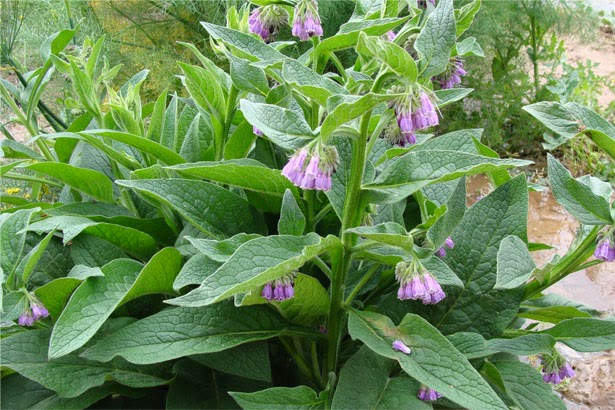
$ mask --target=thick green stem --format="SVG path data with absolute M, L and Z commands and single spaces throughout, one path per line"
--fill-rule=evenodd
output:
M 590 257 L 595 247 L 598 234 L 601 228 L 600 226 L 595 226 L 577 248 L 572 252 L 563 257 L 553 268 L 549 273 L 549 280 L 541 283 L 535 279 L 526 286 L 524 299 L 526 300 L 540 293 L 544 290 L 577 270 L 577 267 Z

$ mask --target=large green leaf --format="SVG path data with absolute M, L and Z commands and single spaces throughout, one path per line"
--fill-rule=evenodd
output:
M 178 62 L 185 76 L 183 80 L 185 85 L 194 101 L 204 110 L 204 112 L 211 115 L 218 120 L 219 123 L 223 123 L 225 119 L 224 120 L 226 102 L 222 88 L 218 82 L 218 78 L 216 74 L 200 67 Z
M 201 308 L 172 307 L 127 326 L 103 339 L 81 355 L 91 360 L 106 361 L 120 355 L 130 362 L 141 364 L 155 363 L 190 355 L 217 352 L 250 342 L 268 339 L 295 330 L 301 332 L 303 328 L 296 328 L 289 324 L 265 306 L 255 306 L 236 308 L 229 302 Z
M 287 189 L 297 195 L 297 188 L 278 170 L 269 168 L 263 164 L 253 159 L 244 158 L 240 159 L 212 162 L 201 162 L 177 165 L 169 168 L 181 174 L 189 175 L 207 179 L 217 182 L 263 193 L 282 197 Z
M 514 235 L 525 241 L 527 237 L 528 192 L 524 175 L 520 175 L 495 190 L 470 208 L 452 235 L 455 245 L 453 249 L 447 250 L 446 262 L 464 283 L 464 288 L 459 292 L 452 290 L 447 296 L 442 306 L 437 306 L 438 311 L 432 310 L 434 315 L 432 321 L 445 335 L 462 331 L 475 331 L 486 337 L 498 336 L 514 319 L 523 295 L 522 289 L 494 289 L 497 275 L 497 254 L 502 240 L 509 235 Z
M 81 347 L 91 338 L 118 306 L 143 295 L 158 293 L 173 293 L 173 282 L 181 266 L 181 255 L 175 248 L 165 248 L 156 254 L 145 267 L 136 262 L 128 260 L 117 260 L 105 265 L 102 269 L 104 276 L 88 277 L 74 293 L 54 326 L 49 347 L 49 358 L 56 358 L 67 354 Z
M 295 296 L 288 300 L 279 303 L 277 306 L 282 316 L 289 320 L 290 322 L 307 326 L 315 326 L 323 321 L 329 311 L 330 305 L 330 301 L 328 292 L 320 283 L 317 279 L 300 273 L 294 282 Z M 259 299 L 263 300 L 258 293 Z
M 118 360 L 113 362 L 103 363 L 90 361 L 73 354 L 54 360 L 47 360 L 47 348 L 49 341 L 49 331 L 41 329 L 22 332 L 0 339 L 0 355 L 3 366 L 13 370 L 53 391 L 57 392 L 61 397 L 72 398 L 80 395 L 91 388 L 103 385 L 106 380 L 113 380 L 131 387 L 149 387 L 165 384 L 169 381 L 154 368 L 134 366 Z
M 429 78 L 443 72 L 449 63 L 451 50 L 456 43 L 456 25 L 453 4 L 453 0 L 440 0 L 435 9 L 429 16 L 414 45 L 420 56 L 419 67 L 420 74 L 424 77 Z
M 39 207 L 34 209 L 26 209 L 17 211 L 11 214 L 2 214 L 0 217 L 0 241 L 2 252 L 2 256 L 0 259 L 0 267 L 4 274 L 7 278 L 17 267 L 20 260 L 23 255 L 26 238 L 26 232 L 25 230 L 34 214 L 40 210 Z
M 274 408 L 281 408 L 299 410 L 313 410 L 322 408 L 324 402 L 324 398 L 319 398 L 316 392 L 307 386 L 299 386 L 295 387 L 275 387 L 252 393 L 228 392 L 242 408 L 246 410 L 268 410 Z
M 378 36 L 384 34 L 407 21 L 409 17 L 403 18 L 390 18 L 367 20 L 353 21 L 343 24 L 336 35 L 325 39 L 318 45 L 316 50 L 320 54 L 343 49 L 355 46 L 358 41 L 360 33 L 364 31 L 367 35 L 374 36 Z
M 205 279 L 216 271 L 221 265 L 221 263 L 213 260 L 204 254 L 198 253 L 192 257 L 185 263 L 175 279 L 173 286 L 175 290 L 179 292 L 183 287 L 190 285 L 200 285 Z
M 219 352 L 213 353 L 194 355 L 190 358 L 204 365 L 223 372 L 255 380 L 267 382 L 271 382 L 271 372 L 268 346 L 266 342 L 256 342 L 243 344 L 236 347 Z
M 263 96 L 267 95 L 269 88 L 268 81 L 264 71 L 261 68 L 251 65 L 249 61 L 228 54 L 230 62 L 230 75 L 234 85 L 237 89 Z
M 614 222 L 610 213 L 609 202 L 603 196 L 593 191 L 592 187 L 572 178 L 571 173 L 558 162 L 553 156 L 548 155 L 548 164 L 549 178 L 553 193 L 559 203 L 563 205 L 571 214 L 583 224 L 592 225 L 600 225 L 609 224 Z
M 523 108 L 551 130 L 558 134 L 561 138 L 546 138 L 545 148 L 549 149 L 553 149 L 578 135 L 584 134 L 591 138 L 595 143 L 612 157 L 615 158 L 615 127 L 599 115 L 590 109 L 574 102 L 562 104 L 555 102 L 541 102 L 523 107 Z
M 347 361 L 340 373 L 332 405 L 332 410 L 359 409 L 392 409 L 409 408 L 419 410 L 425 410 L 432 409 L 431 405 L 418 399 L 417 395 L 419 388 L 419 383 L 408 377 L 392 377 L 391 373 L 394 368 L 394 361 L 378 355 L 365 346 Z
M 418 70 L 415 61 L 406 50 L 392 42 L 384 40 L 378 37 L 369 37 L 362 32 L 359 37 L 358 43 L 356 48 L 358 53 L 362 54 L 368 57 L 374 57 L 399 77 L 409 83 L 413 83 L 417 80 Z
M 150 196 L 172 207 L 193 225 L 203 232 L 214 237 L 222 237 L 242 232 L 253 232 L 257 230 L 255 218 L 249 205 L 246 201 L 237 195 L 219 186 L 207 182 L 183 179 L 146 179 L 142 180 L 119 180 L 115 182 L 119 185 L 129 187 L 146 196 Z
M 241 110 L 247 120 L 254 126 L 260 130 L 273 142 L 283 148 L 293 150 L 300 148 L 314 138 L 314 134 L 304 118 L 292 110 L 275 105 L 251 102 L 243 98 L 240 102 Z
M 296 60 L 289 59 L 284 62 L 282 71 L 284 80 L 288 83 L 299 89 L 305 95 L 318 101 L 321 105 L 325 106 L 329 96 L 341 94 L 348 94 L 347 90 L 336 82 L 324 76 L 320 75 L 310 68 L 305 66 Z
M 592 352 L 611 349 L 615 349 L 615 321 L 590 318 L 572 318 L 560 322 L 553 327 L 542 332 L 553 336 L 557 340 L 580 352 Z
M 50 176 L 57 179 L 63 183 L 98 200 L 105 202 L 113 202 L 113 190 L 112 181 L 105 175 L 97 171 L 91 169 L 81 168 L 62 163 L 54 163 L 46 162 L 42 163 L 30 164 L 27 168 Z
M 304 216 L 291 191 L 287 189 L 284 194 L 280 214 L 280 218 L 278 222 L 278 233 L 281 235 L 294 235 L 299 236 L 304 233 L 306 222 L 305 216 Z
M 369 348 L 380 355 L 397 361 L 408 375 L 442 394 L 462 407 L 486 409 L 503 409 L 507 408 L 487 383 L 461 353 L 436 329 L 421 317 L 413 314 L 407 314 L 397 328 L 387 316 L 374 313 L 352 310 L 349 316 L 348 329 L 352 338 L 361 340 Z M 400 340 L 412 349 L 412 353 L 408 355 L 394 350 L 391 344 L 396 340 Z
M 530 165 L 530 161 L 514 159 L 500 159 L 457 151 L 445 150 L 434 150 L 423 149 L 410 151 L 384 169 L 374 182 L 365 185 L 365 189 L 369 190 L 370 197 L 376 201 L 396 202 L 410 195 L 419 189 L 433 183 L 456 179 L 464 175 L 470 175 L 502 169 Z
M 508 236 L 501 241 L 497 256 L 497 274 L 496 283 L 494 289 L 512 289 L 523 285 L 529 278 L 532 272 L 536 267 L 525 242 L 519 238 L 514 236 Z
M 205 279 L 200 287 L 183 296 L 166 301 L 173 305 L 194 307 L 210 305 L 239 293 L 245 293 L 298 269 L 311 259 L 340 245 L 338 238 L 333 236 L 323 238 L 313 233 L 303 236 L 293 236 L 285 235 L 256 238 L 240 246 L 234 254 L 213 274 Z
M 228 28 L 205 22 L 200 22 L 212 38 L 221 41 L 227 45 L 231 46 L 239 57 L 245 58 L 251 61 L 258 60 L 283 60 L 288 58 L 274 48 L 266 44 L 259 39 L 252 36 L 233 29 Z

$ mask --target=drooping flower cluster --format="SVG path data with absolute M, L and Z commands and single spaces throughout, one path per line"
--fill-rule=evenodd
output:
M 448 237 L 445 241 L 443 246 L 438 249 L 435 253 L 438 257 L 442 258 L 446 256 L 446 249 L 447 247 L 451 249 L 454 248 L 455 243 L 454 242 L 451 237 Z
M 312 0 L 302 0 L 295 6 L 295 14 L 292 29 L 292 34 L 298 37 L 302 41 L 306 41 L 313 37 L 318 37 L 323 35 L 323 31 L 318 12 L 318 6 L 316 2 Z
M 573 377 L 575 373 L 571 365 L 564 360 L 555 350 L 552 355 L 543 355 L 541 361 L 542 365 L 543 381 L 549 383 L 556 384 L 560 384 L 564 379 Z
M 266 283 L 263 288 L 261 293 L 262 297 L 269 301 L 274 300 L 279 302 L 293 298 L 295 294 L 294 291 L 294 282 L 295 274 L 289 274 L 270 282 Z
M 27 301 L 28 305 L 18 319 L 18 324 L 22 326 L 32 326 L 34 322 L 42 318 L 49 316 L 49 312 L 45 306 L 37 299 L 31 294 L 27 294 Z
M 401 140 L 397 142 L 402 146 L 406 144 L 412 145 L 416 143 L 416 138 L 415 131 L 425 129 L 439 124 L 438 116 L 434 105 L 429 95 L 425 91 L 420 91 L 418 98 L 412 93 L 400 100 L 394 101 L 393 106 L 397 120 L 397 123 L 402 135 Z
M 409 263 L 401 262 L 396 265 L 395 272 L 395 276 L 400 285 L 397 297 L 401 300 L 420 300 L 425 304 L 436 304 L 443 300 L 446 296 L 440 285 L 434 277 L 424 270 L 424 269 L 415 258 Z
M 456 85 L 461 83 L 461 77 L 467 74 L 463 67 L 463 62 L 459 59 L 454 59 L 448 67 L 446 71 L 442 74 L 436 78 L 440 85 L 442 89 L 451 89 Z
M 615 231 L 612 230 L 599 240 L 594 253 L 594 257 L 598 259 L 602 260 L 606 262 L 611 262 L 615 261 Z
M 411 349 L 406 344 L 399 340 L 395 340 L 392 344 L 393 351 L 394 350 L 403 353 L 407 355 L 411 354 Z
M 258 35 L 267 43 L 273 41 L 281 26 L 288 24 L 289 16 L 286 10 L 280 6 L 272 5 L 267 5 L 255 9 L 249 17 L 248 22 L 250 32 Z
M 430 402 L 435 401 L 440 398 L 444 396 L 436 391 L 436 390 L 429 388 L 425 386 L 421 386 L 417 396 L 420 400 L 427 402 Z
M 311 152 L 307 149 L 303 148 L 296 152 L 282 170 L 282 174 L 288 178 L 294 184 L 304 189 L 315 190 L 329 191 L 332 185 L 332 181 L 331 177 L 338 163 L 338 156 L 336 148 L 331 146 L 321 147 Z

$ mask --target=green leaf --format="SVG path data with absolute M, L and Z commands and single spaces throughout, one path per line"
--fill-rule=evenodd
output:
M 47 247 L 54 235 L 55 231 L 52 231 L 44 238 L 33 248 L 30 251 L 22 260 L 17 269 L 16 273 L 21 276 L 22 282 L 27 285 L 31 274 L 41 258 Z
M 46 38 L 39 50 L 39 52 L 44 61 L 50 58 L 51 55 L 56 55 L 62 51 L 69 43 L 75 34 L 75 30 L 71 29 L 66 29 L 53 34 Z
M 211 180 L 217 182 L 267 194 L 283 197 L 285 190 L 290 190 L 293 194 L 298 195 L 297 188 L 278 170 L 269 168 L 265 165 L 253 159 L 244 158 L 240 159 L 222 161 L 202 162 L 183 164 L 167 168 L 179 173 L 181 175 L 188 175 Z
M 200 285 L 205 279 L 207 277 L 214 273 L 221 265 L 221 263 L 217 262 L 202 254 L 196 254 L 185 263 L 175 279 L 173 286 L 174 290 L 178 292 L 184 287 L 190 285 Z
M 306 224 L 306 220 L 290 189 L 286 189 L 283 197 L 282 206 L 280 212 L 280 218 L 278 222 L 278 233 L 281 235 L 292 235 L 299 236 L 303 234 Z
M 287 323 L 265 306 L 255 306 L 235 308 L 231 302 L 199 308 L 191 308 L 177 307 L 169 308 L 125 327 L 103 339 L 81 355 L 92 360 L 107 361 L 116 356 L 121 356 L 133 363 L 144 364 L 161 362 L 189 355 L 218 352 L 246 343 L 262 340 L 278 336 L 294 329 L 301 330 Z
M 210 35 L 213 38 L 220 41 L 233 48 L 238 56 L 252 61 L 259 60 L 284 60 L 288 58 L 285 55 L 279 52 L 274 48 L 266 44 L 262 41 L 252 36 L 233 29 L 228 28 L 205 22 L 200 22 Z
M 174 93 L 166 109 L 163 117 L 163 121 L 161 125 L 162 131 L 161 129 L 159 140 L 160 144 L 170 149 L 174 149 L 176 145 L 175 142 L 178 136 L 179 106 L 177 94 Z
M 361 340 L 369 348 L 380 355 L 397 361 L 405 372 L 418 381 L 439 392 L 462 407 L 486 409 L 503 409 L 507 408 L 487 383 L 460 352 L 436 329 L 421 317 L 413 314 L 407 314 L 396 328 L 388 317 L 371 312 L 362 312 L 351 310 L 349 316 L 348 329 L 352 338 Z M 409 355 L 393 350 L 392 342 L 399 339 L 413 350 Z
M 217 119 L 220 124 L 226 120 L 224 119 L 226 102 L 222 88 L 218 82 L 218 77 L 213 73 L 200 67 L 177 62 L 185 75 L 184 80 L 185 85 L 194 101 L 204 110 L 204 113 L 210 114 Z
M 266 342 L 258 342 L 254 343 L 249 343 L 219 352 L 191 356 L 192 359 L 204 365 L 219 371 L 258 381 L 271 382 L 271 371 L 268 346 Z
M 292 110 L 269 104 L 256 103 L 243 99 L 240 102 L 241 110 L 247 120 L 254 126 L 260 130 L 274 143 L 285 149 L 294 150 L 300 148 L 314 138 L 314 134 L 304 118 Z
M 409 17 L 402 18 L 390 18 L 367 20 L 354 21 L 348 22 L 340 26 L 338 33 L 321 41 L 315 50 L 320 56 L 324 53 L 331 52 L 355 46 L 358 41 L 360 33 L 363 32 L 371 36 L 378 36 L 384 34 L 407 21 Z
M 536 266 L 524 241 L 514 236 L 508 236 L 501 241 L 497 256 L 497 274 L 496 283 L 493 289 L 512 289 L 523 285 L 528 280 Z
M 471 25 L 477 12 L 478 12 L 481 6 L 481 0 L 475 0 L 470 3 L 466 4 L 460 9 L 458 13 L 456 11 L 456 38 L 460 37 Z
M 253 131 L 253 127 L 246 121 L 242 121 L 240 125 L 235 130 L 231 135 L 226 144 L 224 150 L 224 159 L 230 160 L 231 159 L 236 159 L 245 158 L 253 148 L 257 137 Z
M 78 409 L 87 408 L 108 395 L 119 392 L 116 384 L 108 383 L 102 386 L 90 389 L 81 395 L 73 398 L 63 398 L 53 391 L 46 389 L 41 385 L 18 374 L 13 374 L 0 380 L 2 393 L 0 406 L 5 409 L 37 409 L 60 410 Z
M 469 55 L 474 55 L 480 57 L 484 57 L 484 52 L 474 37 L 468 37 L 462 41 L 457 43 L 457 55 L 461 57 Z
M 166 301 L 174 305 L 196 307 L 209 305 L 225 299 L 239 293 L 245 293 L 276 279 L 299 268 L 312 258 L 340 246 L 339 239 L 333 236 L 323 238 L 313 233 L 301 237 L 284 235 L 263 237 L 254 239 L 240 246 L 234 254 L 213 274 L 204 281 L 200 287 L 183 296 Z
M 523 107 L 523 109 L 532 115 L 552 131 L 558 134 L 561 138 L 557 139 L 551 138 L 544 145 L 546 149 L 553 149 L 578 135 L 585 134 L 590 138 L 602 149 L 613 158 L 615 158 L 615 127 L 599 115 L 590 109 L 577 103 L 572 103 L 562 104 L 555 102 L 542 102 Z
M 368 57 L 374 57 L 388 68 L 392 72 L 402 79 L 411 84 L 417 81 L 418 74 L 418 70 L 415 62 L 408 52 L 401 47 L 389 41 L 382 40 L 378 37 L 368 37 L 365 33 L 361 33 L 356 48 L 358 53 L 362 54 Z
M 402 249 L 411 250 L 414 244 L 412 237 L 408 234 L 403 226 L 393 222 L 387 222 L 371 226 L 366 226 L 349 229 L 346 232 L 357 234 L 365 238 L 379 242 L 402 248 Z
M 529 165 L 532 162 L 515 159 L 497 159 L 479 155 L 462 152 L 446 150 L 432 150 L 422 149 L 409 152 L 385 168 L 375 181 L 364 186 L 377 201 L 396 202 L 408 196 L 429 184 L 456 179 L 464 175 L 471 175 L 496 170 Z
M 294 282 L 295 296 L 288 300 L 276 304 L 283 317 L 289 320 L 290 322 L 307 326 L 314 326 L 323 321 L 329 311 L 330 305 L 330 301 L 328 292 L 320 283 L 317 279 L 300 273 Z M 260 298 L 260 291 L 258 295 Z
M 77 287 L 81 284 L 81 280 L 77 278 L 59 278 L 51 281 L 40 287 L 35 290 L 35 294 L 37 297 L 49 311 L 51 317 L 55 320 L 58 318 L 70 296 Z
M 231 392 L 227 393 L 245 410 L 268 410 L 274 408 L 282 408 L 300 410 L 313 410 L 322 408 L 324 404 L 324 399 L 318 397 L 317 392 L 306 386 L 298 386 L 296 387 L 275 387 L 252 393 Z
M 151 387 L 165 384 L 169 381 L 153 368 L 132 366 L 121 361 L 105 363 L 93 362 L 82 358 L 74 354 L 54 360 L 48 360 L 46 352 L 49 341 L 49 331 L 41 329 L 22 332 L 0 339 L 1 350 L 0 355 L 3 366 L 13 370 L 45 387 L 58 393 L 61 397 L 70 398 L 77 397 L 91 388 L 103 385 L 105 381 L 110 379 L 131 387 Z
M 172 207 L 193 225 L 206 234 L 216 237 L 222 237 L 242 232 L 253 232 L 255 228 L 255 218 L 247 201 L 223 188 L 204 181 L 181 179 L 146 179 L 142 180 L 119 180 L 115 182 L 119 185 L 129 187 L 146 196 L 150 196 Z
M 235 57 L 230 54 L 226 54 L 230 61 L 230 73 L 234 86 L 239 90 L 265 96 L 269 91 L 269 86 L 267 78 L 264 71 L 261 68 L 251 65 L 249 61 Z
M 117 307 L 140 296 L 156 293 L 173 293 L 173 282 L 180 269 L 182 260 L 179 252 L 173 248 L 165 248 L 156 254 L 145 267 L 136 262 L 128 260 L 117 260 L 105 265 L 102 269 L 105 277 L 90 277 L 75 291 L 55 325 L 51 337 L 49 349 L 49 358 L 55 358 L 60 357 L 73 351 L 84 345 L 96 332 Z
M 575 350 L 582 352 L 594 352 L 611 349 L 615 348 L 615 321 L 604 320 L 589 318 L 572 318 L 560 322 L 553 327 L 542 332 L 550 335 Z
M 456 28 L 453 4 L 453 0 L 440 0 L 433 12 L 429 16 L 424 27 L 419 34 L 414 45 L 421 58 L 419 61 L 419 70 L 422 77 L 429 78 L 443 72 L 449 63 L 451 50 L 456 43 Z
M 63 183 L 96 199 L 105 202 L 113 202 L 113 188 L 112 181 L 105 175 L 97 171 L 89 169 L 77 167 L 62 163 L 39 163 L 28 165 L 26 168 L 48 175 L 59 180 Z
M 337 137 L 333 137 L 332 144 L 337 148 L 339 162 L 332 176 L 332 189 L 324 193 L 327 197 L 340 221 L 342 221 L 344 204 L 346 195 L 346 187 L 350 181 L 350 176 L 352 157 L 352 143 L 349 138 Z
M 452 236 L 456 247 L 447 251 L 446 262 L 464 283 L 464 289 L 460 292 L 449 292 L 446 299 L 445 311 L 439 311 L 434 318 L 434 322 L 444 334 L 448 334 L 463 331 L 475 331 L 486 337 L 498 336 L 514 319 L 523 295 L 523 289 L 495 289 L 497 266 L 497 255 L 501 241 L 509 235 L 514 235 L 525 241 L 527 237 L 527 228 L 528 196 L 525 176 L 522 174 L 501 186 L 489 195 L 475 204 L 468 210 Z
M 454 102 L 461 100 L 471 93 L 475 89 L 469 88 L 454 88 L 452 89 L 447 89 L 439 90 L 435 91 L 436 101 L 436 105 L 438 108 L 442 108 Z
M 548 155 L 548 166 L 549 178 L 553 193 L 559 203 L 563 205 L 566 209 L 570 213 L 583 224 L 592 225 L 601 225 L 613 223 L 608 202 L 603 196 L 594 192 L 591 187 L 572 178 L 569 171 L 560 164 L 553 156 Z
M 437 220 L 428 230 L 426 235 L 428 240 L 434 245 L 434 249 L 440 247 L 451 234 L 462 219 L 466 210 L 466 180 L 463 176 L 456 184 L 453 191 L 449 194 L 439 195 L 441 201 L 436 201 L 436 205 L 446 205 L 446 213 Z M 439 184 L 434 184 L 422 189 L 429 199 L 433 201 L 436 197 L 436 194 Z
M 346 97 L 341 104 L 337 105 L 334 110 L 327 115 L 321 127 L 320 134 L 323 141 L 327 141 L 341 125 L 361 116 L 376 106 L 393 98 L 394 94 L 388 95 L 382 95 L 369 93 L 360 97 L 354 96 Z
M 292 59 L 284 60 L 282 76 L 285 81 L 301 91 L 301 93 L 318 101 L 322 106 L 326 106 L 327 99 L 333 95 L 348 94 L 347 90 L 336 82 L 324 76 L 320 75 L 310 68 L 305 66 L 297 61 Z
M 332 405 L 332 410 L 353 409 L 398 409 L 405 408 L 418 410 L 423 409 L 427 410 L 432 408 L 431 405 L 418 399 L 417 395 L 419 388 L 419 383 L 408 377 L 391 377 L 390 375 L 395 366 L 393 361 L 378 355 L 367 348 L 363 347 L 349 359 L 341 370 Z
M 524 310 L 520 311 L 517 316 L 542 322 L 547 322 L 556 324 L 564 320 L 577 317 L 591 317 L 590 313 L 578 309 L 572 306 L 553 306 L 553 307 Z
M 0 215 L 0 237 L 2 253 L 0 260 L 0 267 L 7 278 L 17 267 L 24 251 L 26 236 L 25 228 L 29 225 L 30 221 L 34 214 L 38 212 L 40 208 L 26 209 L 17 211 L 11 214 L 4 214 Z
M 186 238 L 197 250 L 213 260 L 221 263 L 226 262 L 241 245 L 253 239 L 260 237 L 261 235 L 240 233 L 230 238 L 221 241 L 208 239 L 194 238 L 186 236 Z
M 0 140 L 0 157 L 7 158 L 18 158 L 33 159 L 39 161 L 43 161 L 46 159 L 35 151 L 32 150 L 23 144 L 19 142 L 10 140 Z
M 516 361 L 498 361 L 493 363 L 498 370 L 504 384 L 505 390 L 509 397 L 523 410 L 531 410 L 536 409 L 537 403 L 540 403 L 540 407 L 556 410 L 563 410 L 567 408 L 562 401 L 553 391 L 550 385 L 542 380 L 542 377 L 538 371 L 527 364 Z

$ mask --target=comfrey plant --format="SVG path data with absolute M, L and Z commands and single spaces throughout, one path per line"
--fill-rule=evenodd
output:
M 413 2 L 358 2 L 353 16 L 335 35 L 323 39 L 317 1 L 260 1 L 227 12 L 228 27 L 202 23 L 215 51 L 230 62 L 228 74 L 187 43 L 198 64 L 177 63 L 184 97 L 163 92 L 155 102 L 143 103 L 138 92 L 148 73 L 143 70 L 117 89 L 111 81 L 120 68 L 107 66 L 101 39 L 63 53 L 75 31 L 58 32 L 41 49 L 45 64 L 32 72 L 24 89 L 2 81 L 2 97 L 30 132 L 38 150 L 16 141 L 1 141 L 3 155 L 16 161 L 2 165 L 2 177 L 30 182 L 33 195 L 1 213 L 2 228 L 2 399 L 7 408 L 113 407 L 226 408 L 430 408 L 507 409 L 565 409 L 551 387 L 575 373 L 555 349 L 559 342 L 583 353 L 615 348 L 615 321 L 600 319 L 597 311 L 542 291 L 573 272 L 596 263 L 612 263 L 614 215 L 611 187 L 591 177 L 576 179 L 554 158 L 549 158 L 549 178 L 555 196 L 582 224 L 570 250 L 539 269 L 530 252 L 548 245 L 527 243 L 528 185 L 523 174 L 512 177 L 507 170 L 528 165 L 530 161 L 500 158 L 481 142 L 482 130 L 472 129 L 436 135 L 447 118 L 445 106 L 461 100 L 473 90 L 462 88 L 462 58 L 483 52 L 473 38 L 463 38 L 481 4 L 476 0 L 455 11 L 452 0 Z M 579 105 L 532 105 L 526 109 L 566 139 L 583 132 L 615 157 L 615 127 Z M 40 133 L 35 108 L 54 69 L 71 79 L 64 116 L 53 133 Z M 472 206 L 466 207 L 466 175 L 485 174 L 497 188 Z M 298 59 L 272 35 L 286 23 L 307 49 Z M 58 204 L 40 202 L 42 186 L 58 191 Z M 352 48 L 357 59 L 346 67 L 337 53 Z M 533 367 L 523 356 L 540 356 L 541 364 Z

